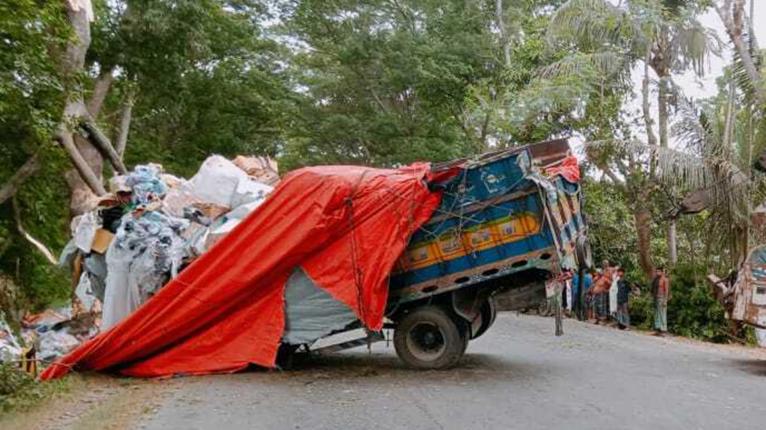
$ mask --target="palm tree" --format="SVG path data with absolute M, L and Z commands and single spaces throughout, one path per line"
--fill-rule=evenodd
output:
M 574 53 L 545 68 L 540 75 L 545 78 L 558 77 L 579 73 L 582 69 L 600 70 L 601 82 L 594 82 L 596 92 L 605 85 L 625 85 L 634 67 L 643 63 L 642 102 L 643 121 L 648 145 L 667 149 L 669 138 L 669 112 L 678 92 L 672 84 L 672 74 L 692 70 L 699 75 L 703 75 L 706 58 L 719 50 L 719 43 L 714 33 L 700 24 L 696 17 L 700 10 L 694 4 L 679 0 L 624 0 L 615 5 L 606 0 L 569 0 L 557 10 L 551 20 L 548 32 L 550 43 L 560 48 L 570 48 Z M 622 164 L 628 169 L 620 169 L 623 177 L 633 182 L 627 187 L 634 203 L 634 216 L 637 230 L 641 266 L 648 275 L 654 270 L 650 251 L 651 227 L 651 212 L 646 204 L 657 172 L 657 151 L 649 151 L 648 174 L 640 171 L 642 165 L 632 160 Z M 650 69 L 657 76 L 658 140 L 654 128 L 654 120 L 650 107 Z M 670 221 L 668 232 L 669 261 L 674 264 L 676 257 L 675 223 Z M 609 169 L 605 163 L 600 163 L 600 168 Z

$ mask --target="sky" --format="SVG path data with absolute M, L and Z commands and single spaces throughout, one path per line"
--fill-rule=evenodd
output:
M 697 77 L 693 71 L 689 71 L 684 74 L 673 76 L 673 80 L 682 90 L 684 96 L 699 100 L 713 96 L 717 93 L 716 79 L 722 75 L 724 67 L 731 63 L 732 47 L 721 20 L 712 7 L 707 12 L 698 18 L 702 25 L 715 31 L 722 42 L 723 50 L 720 56 L 711 55 L 705 68 L 705 76 Z M 633 99 L 629 100 L 624 109 L 630 118 L 640 118 L 641 108 L 641 91 L 643 76 L 643 63 L 639 62 L 632 72 L 632 78 L 635 90 Z M 766 42 L 766 26 L 758 24 L 766 22 L 766 0 L 749 0 L 754 2 L 754 23 L 756 39 L 762 48 Z M 584 156 L 584 149 L 582 136 L 574 135 L 570 141 L 578 155 Z M 646 142 L 646 133 L 641 120 L 632 130 L 638 140 Z M 657 135 L 657 115 L 656 92 L 650 95 L 650 109 L 655 120 L 654 128 Z M 671 147 L 680 149 L 681 145 L 671 136 L 669 143 Z M 652 92 L 656 90 L 656 85 L 652 85 Z M 609 0 L 616 4 L 620 0 Z M 749 13 L 749 1 L 746 9 Z M 656 75 L 652 74 L 652 78 L 656 80 Z
M 686 95 L 696 98 L 705 98 L 716 94 L 717 90 L 715 82 L 716 78 L 721 76 L 724 68 L 731 60 L 731 45 L 719 17 L 712 8 L 699 18 L 702 24 L 716 31 L 722 42 L 724 42 L 725 50 L 720 57 L 712 56 L 706 69 L 706 75 L 701 79 L 696 77 L 693 72 L 688 72 L 682 76 L 676 77 L 675 81 L 684 91 Z M 761 46 L 766 42 L 766 26 L 758 24 L 761 23 L 766 23 L 766 0 L 750 0 L 755 2 L 754 7 L 754 25 L 756 38 Z M 640 77 L 638 83 L 640 87 Z

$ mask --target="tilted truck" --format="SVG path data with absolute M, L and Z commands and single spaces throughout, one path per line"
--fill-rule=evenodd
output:
M 577 163 L 566 140 L 556 140 L 488 153 L 472 159 L 459 160 L 434 166 L 434 170 L 461 169 L 458 174 L 445 183 L 429 184 L 443 189 L 442 201 L 430 220 L 414 234 L 390 277 L 386 327 L 394 330 L 394 343 L 397 354 L 408 365 L 418 368 L 444 368 L 456 364 L 462 356 L 469 341 L 482 335 L 494 322 L 496 311 L 495 299 L 501 292 L 505 302 L 504 309 L 529 307 L 545 299 L 546 281 L 553 279 L 565 268 L 573 270 L 591 265 L 586 223 L 582 210 L 582 194 Z M 326 348 L 333 350 L 359 345 L 358 340 Z

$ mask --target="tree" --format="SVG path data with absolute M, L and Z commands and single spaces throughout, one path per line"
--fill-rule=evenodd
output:
M 638 62 L 644 64 L 644 77 L 642 87 L 642 104 L 644 128 L 648 144 L 667 148 L 669 137 L 669 110 L 671 95 L 675 95 L 671 78 L 672 73 L 690 69 L 702 75 L 705 58 L 717 49 L 716 39 L 694 18 L 700 9 L 695 4 L 688 2 L 628 1 L 617 5 L 601 0 L 570 0 L 559 8 L 552 19 L 549 32 L 552 43 L 576 49 L 576 53 L 550 65 L 547 74 L 561 78 L 575 75 L 585 68 L 600 71 L 601 80 L 585 81 L 591 87 L 583 93 L 589 95 L 601 95 L 608 78 L 617 84 L 617 91 L 624 91 L 626 78 Z M 599 159 L 596 164 L 609 176 L 620 183 L 618 176 L 608 171 L 610 164 L 615 164 L 627 185 L 626 190 L 632 194 L 641 265 L 648 277 L 651 273 L 653 266 L 650 248 L 651 238 L 651 214 L 646 202 L 657 187 L 655 173 L 656 159 L 629 158 L 621 162 L 593 154 Z M 657 93 L 659 141 L 656 136 L 650 106 L 650 68 L 658 78 Z M 668 246 L 671 263 L 676 259 L 676 242 L 675 221 L 668 222 Z M 619 150 L 608 155 L 627 155 Z
M 280 47 L 263 33 L 262 22 L 267 19 L 262 1 L 148 1 L 142 0 L 94 1 L 95 21 L 90 21 L 87 10 L 73 7 L 76 2 L 11 0 L 0 5 L 0 39 L 5 45 L 0 51 L 0 162 L 2 166 L 0 214 L 0 269 L 24 287 L 21 300 L 32 306 L 68 295 L 67 279 L 44 260 L 25 234 L 55 251 L 62 249 L 68 238 L 70 217 L 90 208 L 93 194 L 105 192 L 104 176 L 122 170 L 123 158 L 130 163 L 163 162 L 177 173 L 190 175 L 208 154 L 265 153 L 274 155 L 281 149 L 294 101 L 279 61 Z

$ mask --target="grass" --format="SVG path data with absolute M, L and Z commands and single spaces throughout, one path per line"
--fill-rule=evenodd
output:
M 9 363 L 0 363 L 0 414 L 5 414 L 17 411 L 25 411 L 39 404 L 49 398 L 52 398 L 58 395 L 69 392 L 72 388 L 73 378 L 64 378 L 47 383 L 41 383 L 37 381 L 30 375 L 22 371 L 15 366 Z

